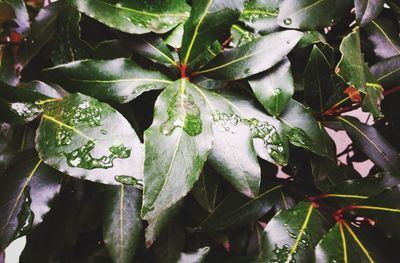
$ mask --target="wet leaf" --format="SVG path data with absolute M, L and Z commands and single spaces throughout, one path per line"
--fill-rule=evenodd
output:
M 134 99 L 139 96 L 144 92 L 151 90 L 164 88 L 171 83 L 166 76 L 158 72 L 144 69 L 140 67 L 131 60 L 121 58 L 112 60 L 85 60 L 73 62 L 46 69 L 43 72 L 48 79 L 61 85 L 72 92 L 81 92 L 99 99 L 112 101 L 122 103 L 126 103 Z
M 268 112 L 274 116 L 278 116 L 286 108 L 287 104 L 290 100 L 294 92 L 294 86 L 293 79 L 290 66 L 290 61 L 287 59 L 285 59 L 277 65 L 271 69 L 254 77 L 249 79 L 249 83 L 254 93 L 257 98 Z
M 119 113 L 108 105 L 100 102 L 90 97 L 78 93 L 65 97 L 62 101 L 45 104 L 44 112 L 41 122 L 37 131 L 36 146 L 40 156 L 47 164 L 71 176 L 108 184 L 118 184 L 114 177 L 118 175 L 132 176 L 136 179 L 142 179 L 143 159 L 142 146 L 136 134 L 126 119 Z M 115 121 L 119 122 L 117 127 Z
M 302 36 L 302 32 L 291 30 L 286 30 L 280 32 L 272 33 L 266 36 L 258 38 L 238 48 L 227 50 L 219 55 L 213 60 L 195 74 L 204 74 L 212 78 L 230 80 L 241 79 L 264 71 L 272 67 L 282 60 L 294 47 Z M 268 56 L 268 60 L 262 58 Z
M 157 0 L 150 3 L 141 1 L 120 1 L 116 3 L 108 0 L 68 0 L 69 3 L 75 6 L 78 10 L 95 19 L 109 26 L 128 33 L 137 34 L 141 34 L 151 32 L 164 33 L 170 30 L 180 23 L 188 19 L 190 7 L 182 0 Z
M 283 27 L 290 28 L 307 29 L 311 30 L 324 28 L 335 24 L 352 8 L 353 1 L 343 0 L 345 1 L 325 0 L 284 0 L 280 8 L 278 18 L 278 24 Z
M 42 162 L 37 156 L 34 150 L 30 150 L 17 155 L 13 161 L 13 163 L 4 173 L 1 177 L 0 206 L 1 215 L 0 220 L 0 250 L 4 250 L 13 240 L 28 233 L 32 227 L 41 223 L 44 217 L 50 209 L 52 201 L 60 190 L 62 175 Z
M 182 64 L 187 65 L 190 61 L 196 57 L 212 44 L 216 40 L 218 39 L 219 35 L 229 32 L 230 26 L 240 17 L 240 12 L 244 7 L 244 0 L 233 1 L 221 0 L 202 0 L 193 2 L 190 16 L 184 25 L 184 31 L 182 39 L 182 45 L 179 51 L 180 60 Z
M 152 218 L 158 215 L 164 210 L 172 206 L 187 194 L 192 188 L 194 184 L 198 179 L 204 163 L 207 158 L 212 143 L 211 116 L 207 116 L 204 99 L 186 79 L 175 82 L 166 88 L 159 97 L 155 105 L 155 110 L 153 123 L 151 127 L 145 131 L 144 139 L 145 143 L 144 195 L 143 201 L 142 216 L 145 219 Z
M 356 19 L 357 23 L 361 26 L 365 26 L 378 16 L 383 7 L 384 1 L 382 0 L 357 0 L 353 3 L 355 4 Z

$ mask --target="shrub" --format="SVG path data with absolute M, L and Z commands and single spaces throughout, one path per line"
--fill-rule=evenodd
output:
M 39 1 L 5 0 L 0 3 L 1 43 L 0 88 L 0 254 L 16 238 L 26 235 L 27 241 L 19 262 L 353 262 L 397 262 L 400 242 L 400 215 L 399 102 L 400 54 L 399 21 L 400 8 L 396 1 L 334 0 L 153 0 L 141 1 L 81 0 Z M 348 134 L 351 143 L 342 151 L 335 148 L 343 143 L 332 130 Z M 371 160 L 374 166 L 362 176 L 355 163 Z M 352 112 L 359 108 L 370 118 L 363 122 Z

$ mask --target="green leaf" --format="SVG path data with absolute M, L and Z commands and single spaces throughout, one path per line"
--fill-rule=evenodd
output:
M 200 248 L 195 251 L 186 253 L 181 253 L 179 258 L 177 262 L 180 263 L 203 263 L 208 254 L 210 250 L 210 247 L 202 247 L 204 248 Z
M 169 225 L 175 220 L 177 216 L 180 211 L 182 204 L 182 202 L 178 202 L 171 207 L 165 210 L 164 210 L 159 214 L 153 218 L 149 218 L 147 221 L 148 225 L 145 231 L 145 236 L 146 246 L 147 248 L 151 247 L 156 240 L 163 232 L 164 231 L 169 228 Z
M 169 67 L 173 66 L 177 66 L 177 62 L 175 62 L 174 58 L 171 53 L 168 47 L 162 38 L 158 36 L 150 35 L 145 35 L 147 36 L 138 37 L 131 39 L 127 40 L 130 49 L 133 50 L 136 54 L 141 55 L 157 63 L 165 65 Z
M 143 160 L 142 146 L 136 134 L 126 119 L 119 113 L 108 105 L 100 102 L 90 97 L 78 93 L 65 97 L 62 101 L 45 104 L 43 116 L 36 135 L 36 147 L 41 158 L 49 165 L 71 176 L 108 184 L 118 184 L 116 176 L 131 176 L 138 180 L 142 180 Z
M 278 24 L 283 27 L 289 28 L 306 29 L 310 30 L 317 29 L 321 29 L 336 24 L 348 11 L 349 13 L 353 3 L 353 1 L 347 0 L 339 1 L 333 0 L 284 0 L 280 8 L 278 18 Z
M 278 116 L 286 107 L 291 98 L 294 93 L 294 86 L 293 79 L 291 71 L 290 62 L 287 58 L 271 69 L 259 75 L 253 77 L 249 79 L 249 83 L 255 95 L 260 102 L 269 113 L 274 116 Z
M 310 150 L 318 155 L 327 156 L 328 152 L 327 146 L 324 142 L 324 137 L 326 133 L 323 129 L 320 128 L 320 124 L 316 121 L 310 110 L 300 103 L 294 100 L 290 100 L 286 108 L 279 117 L 281 121 L 286 134 L 288 137 L 290 142 L 296 146 L 305 148 Z
M 280 32 L 272 33 L 266 36 L 261 37 L 238 48 L 227 50 L 220 54 L 213 60 L 203 68 L 194 74 L 205 74 L 211 78 L 231 80 L 240 79 L 262 72 L 274 66 L 286 56 L 294 47 L 302 36 L 302 32 L 291 30 L 286 30 Z M 269 59 L 264 59 L 267 55 Z
M 354 1 L 355 7 L 356 19 L 357 23 L 361 26 L 364 26 L 368 24 L 377 17 L 382 9 L 384 4 L 384 0 L 356 0 Z
M 262 158 L 270 162 L 280 165 L 286 165 L 288 160 L 288 146 L 284 136 L 279 122 L 255 108 L 252 104 L 248 103 L 244 100 L 228 94 L 221 94 L 198 88 L 199 92 L 206 98 L 207 105 L 211 113 L 213 121 L 214 140 L 210 156 L 210 162 L 217 171 L 240 192 L 246 196 L 253 197 L 257 195 L 259 188 L 261 171 L 256 157 L 256 153 Z
M 253 221 L 257 220 L 268 212 L 273 206 L 280 194 L 279 190 L 283 185 L 272 184 L 274 185 L 269 185 L 267 189 L 252 199 L 251 199 L 236 192 L 233 192 L 225 197 L 226 198 L 219 203 L 215 210 L 204 219 L 200 224 L 200 228 L 208 231 L 212 231 L 228 229 L 237 226 L 245 225 Z
M 179 24 L 176 28 L 172 30 L 165 40 L 165 43 L 174 48 L 181 48 L 182 40 L 184 32 L 184 26 L 183 24 Z
M 6 84 L 0 83 L 0 88 L 1 92 L 0 97 L 8 101 L 15 102 L 32 102 L 44 101 L 52 98 L 61 99 L 60 93 L 50 86 L 43 82 L 39 81 L 33 81 L 28 83 L 22 83 L 17 87 L 10 86 Z
M 370 69 L 372 73 L 382 85 L 386 87 L 395 86 L 399 83 L 400 79 L 400 55 L 398 55 L 383 60 L 373 65 Z
M 75 6 L 78 10 L 95 19 L 109 26 L 117 29 L 121 31 L 133 34 L 142 34 L 150 32 L 160 33 L 164 33 L 170 30 L 180 23 L 186 20 L 189 15 L 190 7 L 186 4 L 184 0 L 154 0 L 150 3 L 139 1 L 130 1 L 126 0 L 115 3 L 114 1 L 106 0 L 68 0 L 69 3 Z
M 26 66 L 52 38 L 55 34 L 56 20 L 57 17 L 60 13 L 64 9 L 65 5 L 63 2 L 55 2 L 41 9 L 35 19 L 32 23 L 31 28 L 29 32 L 26 36 L 21 44 L 18 52 L 16 58 L 16 65 L 22 68 Z
M 338 223 L 332 228 L 329 231 L 322 239 L 316 247 L 315 254 L 316 262 L 320 263 L 341 262 L 361 263 L 366 262 L 392 262 L 393 256 L 393 251 L 384 250 L 382 246 L 380 247 L 375 238 L 371 235 L 365 235 L 363 229 L 359 230 L 355 227 L 352 227 L 349 223 L 341 222 L 343 223 Z
M 341 183 L 346 180 L 360 178 L 356 171 L 349 167 L 344 165 L 339 165 L 335 162 L 325 157 L 314 156 L 310 159 L 312 172 L 314 179 L 314 181 L 318 189 L 324 192 L 328 191 Z
M 218 41 L 214 41 L 213 43 L 202 52 L 190 61 L 187 66 L 191 69 L 197 69 L 202 67 L 215 58 L 219 53 L 223 52 L 223 48 L 219 42 Z
M 355 87 L 360 93 L 364 94 L 362 105 L 363 110 L 372 113 L 374 117 L 379 118 L 383 116 L 380 110 L 380 105 L 382 88 L 378 83 L 369 70 L 364 60 L 361 49 L 359 30 L 357 29 L 343 38 L 340 48 L 342 55 L 341 59 L 338 64 L 336 70 L 337 74 L 347 83 Z
M 274 32 L 278 30 L 279 26 L 277 22 L 277 18 L 279 10 L 282 0 L 250 0 L 246 2 L 246 7 L 241 16 L 240 19 L 246 26 L 263 35 Z
M 209 212 L 213 211 L 215 207 L 217 194 L 220 183 L 218 179 L 218 175 L 209 167 L 205 166 L 201 174 L 199 179 L 194 186 L 191 193 L 195 199 L 203 209 Z
M 13 165 L 9 167 L 1 177 L 0 192 L 0 211 L 2 216 L 0 218 L 0 250 L 2 251 L 15 239 L 26 234 L 36 225 L 42 222 L 43 218 L 49 211 L 51 202 L 60 190 L 61 174 L 44 164 L 37 156 L 35 152 L 32 150 L 17 155 L 13 161 Z
M 79 23 L 81 19 L 81 13 L 71 7 L 67 6 L 60 14 L 57 19 L 56 26 L 56 31 L 53 42 L 53 47 L 51 51 L 51 59 L 54 65 L 62 64 L 73 61 L 83 59 L 90 58 L 93 52 L 92 48 L 85 42 L 80 39 L 81 32 L 80 31 Z
M 2 53 L 0 61 L 0 83 L 3 84 L 3 83 L 15 86 L 19 83 L 19 78 L 18 74 L 15 69 L 15 58 L 13 50 L 11 46 L 6 46 L 1 49 Z
M 234 47 L 239 47 L 252 41 L 256 38 L 257 35 L 235 24 L 233 25 L 232 26 L 230 31 L 231 33 L 231 40 L 229 44 L 229 46 Z
M 342 123 L 347 133 L 356 145 L 360 149 L 377 165 L 385 171 L 394 173 L 399 174 L 400 170 L 400 158 L 397 152 L 377 130 L 373 127 L 366 124 L 362 123 L 357 119 L 353 117 L 339 117 L 339 119 Z
M 207 116 L 205 109 L 206 109 L 204 100 L 195 89 L 186 79 L 182 79 L 173 83 L 162 92 L 155 103 L 155 110 L 153 124 L 144 134 L 145 148 L 144 193 L 142 212 L 142 217 L 146 219 L 154 217 L 177 202 L 187 194 L 192 188 L 194 184 L 198 179 L 204 163 L 206 161 L 212 142 L 211 116 Z
M 245 120 L 241 120 L 241 113 L 237 110 L 232 102 L 224 97 L 218 94 L 204 90 L 199 90 L 205 98 L 213 120 L 212 127 L 214 135 L 214 139 L 212 148 L 209 159 L 215 170 L 218 172 L 240 192 L 250 197 L 254 197 L 258 193 L 261 177 L 261 172 L 252 142 L 252 134 Z
M 89 60 L 77 61 L 57 66 L 52 68 L 46 69 L 43 72 L 48 79 L 63 86 L 68 90 L 74 92 L 81 92 L 99 99 L 112 101 L 122 103 L 126 103 L 134 99 L 143 93 L 150 90 L 161 89 L 171 83 L 164 75 L 158 72 L 140 68 L 133 61 L 121 58 L 112 60 Z
M 371 22 L 365 29 L 367 30 L 368 40 L 372 43 L 376 56 L 383 59 L 398 55 L 400 55 L 400 39 L 398 35 L 398 30 L 397 26 L 391 21 L 383 17 L 379 17 Z
M 259 262 L 313 262 L 314 256 L 314 248 L 325 232 L 323 219 L 312 203 L 305 202 L 300 202 L 295 208 L 285 211 L 278 212 L 268 223 L 263 234 L 263 249 Z
M 191 13 L 189 18 L 184 25 L 184 32 L 182 40 L 182 46 L 179 51 L 180 59 L 182 64 L 186 65 L 212 44 L 219 36 L 225 32 L 229 32 L 230 26 L 239 18 L 240 14 L 244 7 L 244 0 L 233 1 L 225 0 L 199 0 L 197 1 L 193 1 Z
M 141 192 L 133 186 L 122 185 L 120 186 L 108 186 L 105 208 L 105 214 L 103 226 L 103 233 L 105 245 L 107 248 L 114 262 L 122 263 L 127 262 L 131 262 L 134 256 L 142 230 L 142 222 L 140 217 L 141 197 Z
M 94 50 L 94 53 L 93 58 L 97 60 L 107 60 L 107 59 L 111 60 L 117 58 L 129 58 L 132 56 L 132 52 L 129 48 L 125 46 L 122 40 L 116 39 L 112 39 L 114 40 L 109 40 L 98 43 Z
M 331 76 L 333 73 L 332 67 L 333 69 L 333 50 L 331 47 L 328 54 L 324 54 L 316 45 L 314 45 L 309 59 L 306 66 L 303 77 L 304 79 L 304 95 L 308 105 L 312 108 L 320 112 L 324 112 L 326 103 L 332 94 L 333 92 L 333 88 Z
M 370 219 L 374 220 L 374 226 L 382 230 L 387 237 L 396 239 L 397 243 L 399 241 L 400 217 L 400 205 L 398 201 L 400 196 L 400 184 L 394 186 L 386 188 L 382 192 L 375 195 L 367 199 L 361 201 L 353 206 L 353 210 L 351 212 L 356 213 L 361 216 L 365 216 Z

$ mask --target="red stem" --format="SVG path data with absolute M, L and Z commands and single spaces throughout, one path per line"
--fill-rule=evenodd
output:
M 397 86 L 388 90 L 383 91 L 382 95 L 385 97 L 390 95 L 396 92 L 400 91 L 400 86 Z
M 186 76 L 187 65 L 185 64 L 181 64 L 179 67 L 181 75 L 181 78 L 188 78 L 187 74 Z

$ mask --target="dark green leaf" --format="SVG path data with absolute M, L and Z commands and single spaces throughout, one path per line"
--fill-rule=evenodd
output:
M 180 23 L 186 20 L 189 15 L 189 7 L 184 0 L 154 0 L 150 3 L 142 1 L 132 1 L 126 0 L 115 3 L 115 1 L 107 0 L 68 0 L 68 2 L 75 6 L 78 10 L 95 19 L 109 26 L 128 33 L 137 34 L 141 34 L 151 32 L 164 33 L 170 30 Z
M 269 222 L 263 233 L 263 250 L 259 262 L 313 262 L 314 256 L 314 248 L 325 232 L 323 219 L 316 208 L 314 208 L 313 204 L 306 202 L 300 202 L 295 208 L 285 211 L 278 212 Z
M 231 40 L 229 44 L 232 47 L 239 47 L 252 41 L 256 38 L 257 35 L 243 28 L 238 25 L 234 24 L 231 28 Z
M 316 156 L 311 158 L 311 166 L 315 184 L 320 190 L 325 192 L 331 189 L 346 180 L 351 179 L 360 178 L 356 171 L 349 167 L 343 165 L 339 165 L 335 162 L 327 158 L 323 157 Z
M 21 45 L 16 57 L 16 65 L 23 68 L 29 63 L 54 35 L 55 31 L 57 17 L 62 10 L 64 10 L 65 5 L 62 1 L 51 4 L 40 10 L 39 14 L 37 15 L 35 19 L 32 23 L 31 28 L 29 32 Z
M 378 166 L 385 171 L 394 173 L 399 174 L 400 170 L 400 158 L 397 152 L 375 128 L 366 124 L 362 123 L 357 119 L 353 117 L 339 117 L 339 119 L 342 123 L 347 132 L 350 137 L 359 148 Z
M 383 60 L 375 64 L 371 67 L 371 71 L 374 76 L 376 77 L 379 82 L 380 83 L 386 87 L 390 86 L 394 86 L 398 85 L 399 82 L 400 84 L 400 55 L 398 55 Z
M 384 252 L 380 247 L 372 235 L 365 235 L 363 229 L 358 230 L 358 229 L 345 222 L 341 222 L 336 224 L 322 239 L 316 247 L 315 254 L 316 262 L 320 263 L 343 262 L 359 263 L 368 262 L 392 262 L 393 257 L 392 252 L 386 251 Z
M 125 46 L 121 40 L 113 39 L 115 40 L 111 40 L 100 42 L 95 48 L 93 57 L 98 60 L 102 60 L 120 58 L 129 58 L 132 56 L 132 52 L 129 48 Z
M 184 26 L 183 24 L 179 24 L 175 29 L 171 31 L 167 38 L 165 39 L 165 43 L 174 48 L 181 48 L 183 33 L 184 35 Z
M 357 23 L 361 26 L 364 26 L 368 24 L 377 17 L 382 9 L 384 4 L 384 0 L 355 0 L 354 2 L 355 6 L 356 18 Z
M 80 31 L 79 22 L 81 18 L 81 13 L 71 7 L 66 7 L 60 14 L 57 19 L 56 26 L 56 32 L 54 36 L 53 44 L 53 48 L 51 52 L 51 58 L 54 65 L 62 64 L 73 61 L 78 60 L 89 58 L 91 57 L 93 51 L 91 47 L 85 42 L 80 39 Z
M 391 57 L 396 55 L 400 55 L 400 39 L 398 35 L 398 28 L 392 21 L 388 20 L 383 17 L 379 17 L 371 22 L 366 28 L 368 35 L 368 39 L 372 44 L 374 48 L 375 53 L 378 57 L 383 59 Z
M 279 189 L 283 186 L 275 184 L 269 186 L 268 189 L 252 199 L 244 196 L 236 192 L 233 192 L 227 196 L 224 200 L 220 202 L 214 211 L 207 217 L 203 221 L 200 225 L 201 229 L 208 230 L 221 230 L 231 228 L 237 226 L 244 225 L 250 222 L 257 220 L 268 212 L 272 207 L 280 195 Z
M 344 38 L 343 39 L 340 48 L 342 55 L 341 59 L 337 65 L 336 72 L 342 79 L 350 85 L 354 86 L 360 93 L 364 94 L 362 105 L 363 110 L 372 113 L 374 117 L 379 118 L 383 116 L 380 110 L 380 105 L 382 88 L 378 83 L 369 70 L 364 60 L 361 49 L 359 30 L 357 29 Z
M 27 102 L 9 102 L 0 98 L 0 121 L 9 122 L 9 123 L 18 124 L 27 123 L 32 121 L 38 117 L 42 113 L 41 109 L 36 106 L 35 104 Z
M 333 92 L 332 81 L 331 76 L 333 73 L 333 50 L 331 47 L 328 54 L 324 54 L 316 45 L 314 45 L 303 75 L 304 81 L 304 94 L 308 105 L 315 110 L 320 112 L 324 112 L 326 103 L 332 94 Z
M 75 92 L 81 92 L 99 99 L 113 101 L 121 103 L 129 102 L 146 91 L 157 89 L 161 89 L 171 83 L 164 75 L 158 72 L 144 69 L 141 68 L 132 61 L 127 59 L 120 58 L 112 60 L 85 60 L 68 63 L 44 70 L 45 76 L 49 79 L 61 85 L 68 90 Z
M 230 80 L 241 79 L 264 71 L 272 67 L 284 58 L 294 47 L 302 36 L 302 32 L 292 30 L 288 30 L 274 33 L 259 38 L 240 47 L 224 51 L 202 69 L 195 74 L 206 74 L 206 75 L 216 79 L 225 79 Z M 264 59 L 267 55 L 269 59 Z
M 179 258 L 177 262 L 180 263 L 203 263 L 208 254 L 210 250 L 210 247 L 202 247 L 204 248 L 199 248 L 198 250 L 191 252 L 185 253 L 181 253 Z
M 211 148 L 212 139 L 211 116 L 207 114 L 204 98 L 199 95 L 198 91 L 186 79 L 182 79 L 173 83 L 162 92 L 155 104 L 155 110 L 153 123 L 151 127 L 145 131 L 145 159 L 144 182 L 144 195 L 142 213 L 144 219 L 152 218 L 158 215 L 164 210 L 170 207 L 181 199 L 190 191 L 194 184 L 198 179 L 204 163 L 207 158 L 208 152 Z
M 148 224 L 148 225 L 145 231 L 145 235 L 146 247 L 151 247 L 156 240 L 159 236 L 164 230 L 169 228 L 169 226 L 176 218 L 181 208 L 182 204 L 182 202 L 178 202 L 171 207 L 163 211 L 155 217 L 147 220 Z
M 36 147 L 40 156 L 46 163 L 71 176 L 108 184 L 118 184 L 116 176 L 131 176 L 138 180 L 142 180 L 143 159 L 142 146 L 136 134 L 127 120 L 119 113 L 108 105 L 100 102 L 90 97 L 78 93 L 69 96 L 58 102 L 51 102 L 45 105 L 44 113 L 37 132 L 36 141 Z
M 107 186 L 108 194 L 106 197 L 105 214 L 103 228 L 104 242 L 114 262 L 119 263 L 131 262 L 135 253 L 142 230 L 142 222 L 140 217 L 141 197 L 141 192 L 133 186 L 128 186 L 123 185 L 119 186 Z
M 280 8 L 278 19 L 278 24 L 283 27 L 290 28 L 307 29 L 311 30 L 324 28 L 335 24 L 352 8 L 353 1 L 349 0 L 343 0 L 339 1 L 333 0 L 284 0 Z
M 246 7 L 241 16 L 240 19 L 247 27 L 251 28 L 262 35 L 274 32 L 278 30 L 279 26 L 277 22 L 277 18 L 279 10 L 280 5 L 283 0 L 250 0 L 246 2 Z
M 294 92 L 294 86 L 293 79 L 290 66 L 290 62 L 288 59 L 284 59 L 283 61 L 271 69 L 263 73 L 258 76 L 249 79 L 249 83 L 254 93 L 257 98 L 268 112 L 274 116 L 278 116 L 286 108 L 287 104 L 290 100 Z
M 136 53 L 143 56 L 155 62 L 168 66 L 168 67 L 173 66 L 177 66 L 177 62 L 175 62 L 174 58 L 171 53 L 168 47 L 162 38 L 152 35 L 148 35 L 146 36 L 133 38 L 132 40 L 127 40 L 130 49 Z
M 300 103 L 294 100 L 290 100 L 286 108 L 279 117 L 281 121 L 286 134 L 288 137 L 290 142 L 295 145 L 301 147 L 308 149 L 317 154 L 325 156 L 328 154 L 328 150 L 327 146 L 324 142 L 325 132 L 320 126 L 313 116 L 310 110 Z
M 215 207 L 219 183 L 218 176 L 212 169 L 205 166 L 203 171 L 200 175 L 199 179 L 194 186 L 191 193 L 202 208 L 209 212 L 213 211 Z
M 179 51 L 180 59 L 183 65 L 187 65 L 190 61 L 196 57 L 212 44 L 219 36 L 219 34 L 224 34 L 224 32 L 228 32 L 231 25 L 239 18 L 240 14 L 244 7 L 244 0 L 231 1 L 227 0 L 199 0 L 197 1 L 193 1 L 191 13 L 189 18 L 184 25 L 184 32 L 182 40 L 182 46 Z
M 202 67 L 212 60 L 220 53 L 223 51 L 223 47 L 221 45 L 218 41 L 214 41 L 213 43 L 202 52 L 191 60 L 188 65 L 188 68 L 193 69 L 201 68 Z
M 4 250 L 12 240 L 24 235 L 34 226 L 42 222 L 44 216 L 50 209 L 51 202 L 60 190 L 61 176 L 58 172 L 44 164 L 37 156 L 33 150 L 17 155 L 12 166 L 10 166 L 1 178 L 0 205 L 0 211 L 2 216 L 0 218 L 0 250 Z

